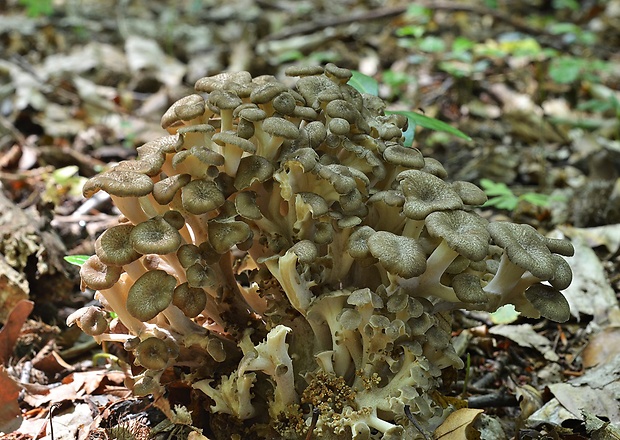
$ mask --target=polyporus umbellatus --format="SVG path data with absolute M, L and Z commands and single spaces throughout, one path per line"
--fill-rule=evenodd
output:
M 226 418 L 264 438 L 302 439 L 307 435 L 314 414 L 318 414 L 313 434 L 320 438 L 420 439 L 419 427 L 432 431 L 450 412 L 432 397 L 443 368 L 464 366 L 451 344 L 451 310 L 462 309 L 491 311 L 510 303 L 527 316 L 564 321 L 569 318 L 568 303 L 559 291 L 569 285 L 572 272 L 563 257 L 574 252 L 569 243 L 544 237 L 529 226 L 503 222 L 489 223 L 470 209 L 485 202 L 485 194 L 472 183 L 447 181 L 441 164 L 402 144 L 406 117 L 384 114 L 385 105 L 378 97 L 362 95 L 347 83 L 352 73 L 332 65 L 324 67 L 290 68 L 286 74 L 299 78 L 293 90 L 270 76 L 251 77 L 247 72 L 222 74 L 197 81 L 195 94 L 177 101 L 161 119 L 169 135 L 140 147 L 136 160 L 124 161 L 90 180 L 83 189 L 86 198 L 100 190 L 108 192 L 124 217 L 96 241 L 96 253 L 82 266 L 82 284 L 98 291 L 96 298 L 119 318 L 102 323 L 102 311 L 79 311 L 70 318 L 98 340 L 122 341 L 145 371 L 135 378 L 135 394 L 163 394 L 162 373 L 174 365 L 177 378 L 203 393 L 214 426 Z M 418 420 L 418 428 L 405 416 L 407 410 Z M 229 438 L 231 431 L 213 435 Z

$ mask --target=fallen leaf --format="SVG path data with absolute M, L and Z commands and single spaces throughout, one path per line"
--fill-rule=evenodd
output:
M 572 240 L 575 251 L 575 256 L 566 258 L 573 272 L 573 279 L 571 285 L 562 292 L 569 303 L 572 315 L 578 318 L 580 314 L 593 316 L 594 321 L 599 324 L 606 323 L 609 319 L 609 314 L 618 309 L 618 301 L 614 291 L 607 279 L 603 265 L 598 257 L 583 238 L 577 237 Z
M 91 395 L 101 387 L 110 384 L 119 385 L 123 383 L 125 377 L 124 373 L 117 371 L 101 371 L 97 371 L 79 372 L 71 374 L 64 378 L 61 385 L 43 389 L 40 388 L 36 390 L 31 387 L 26 387 L 26 393 L 23 400 L 30 405 L 36 407 L 50 402 L 59 403 L 66 401 L 74 401 L 86 395 Z
M 32 312 L 34 305 L 33 301 L 22 300 L 16 304 L 16 305 L 11 312 L 5 325 L 0 331 L 0 363 L 5 364 L 11 356 L 16 342 L 20 334 L 22 327 L 30 313 Z
M 620 327 L 609 327 L 592 336 L 589 341 L 582 354 L 583 364 L 584 368 L 589 368 L 601 364 L 610 362 L 615 357 L 620 354 Z
M 609 225 L 587 228 L 577 228 L 569 226 L 562 226 L 558 228 L 567 236 L 571 238 L 575 238 L 578 237 L 584 240 L 587 245 L 593 248 L 601 246 L 605 246 L 610 253 L 615 254 L 620 248 L 620 224 L 612 224 L 614 225 Z
M 484 410 L 478 409 L 462 408 L 450 414 L 447 418 L 434 432 L 433 437 L 436 440 L 474 440 L 480 438 L 480 434 L 472 425 L 476 419 Z
M 533 348 L 540 352 L 548 360 L 554 362 L 559 360 L 559 356 L 553 351 L 553 345 L 551 341 L 540 334 L 536 333 L 531 324 L 523 324 L 519 325 L 500 325 L 489 328 L 489 333 L 505 337 L 517 343 L 519 346 Z
M 0 368 L 0 433 L 6 434 L 14 431 L 19 428 L 22 421 L 21 412 L 18 401 L 18 397 L 21 390 L 20 386 L 9 375 L 2 365 Z

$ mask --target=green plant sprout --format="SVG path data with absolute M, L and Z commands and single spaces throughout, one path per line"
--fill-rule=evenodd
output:
M 512 211 L 516 209 L 520 202 L 524 201 L 533 205 L 543 207 L 548 207 L 551 201 L 557 199 L 548 195 L 532 192 L 526 192 L 520 195 L 515 195 L 513 191 L 503 182 L 495 182 L 489 179 L 481 179 L 480 185 L 489 198 L 483 207 L 494 207 L 505 210 Z
M 85 255 L 72 255 L 70 256 L 65 256 L 64 259 L 67 262 L 73 265 L 80 266 L 91 256 Z

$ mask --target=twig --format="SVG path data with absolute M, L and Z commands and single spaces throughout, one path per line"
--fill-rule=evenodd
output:
M 319 408 L 315 407 L 312 412 L 312 418 L 310 426 L 307 434 L 305 440 L 310 440 L 312 436 L 312 434 L 316 426 L 320 412 Z
M 410 405 L 406 405 L 405 404 L 404 409 L 405 414 L 410 421 L 420 433 L 421 433 L 425 440 L 430 440 L 430 439 L 426 432 L 423 428 L 415 418 L 411 412 Z
M 48 416 L 49 420 L 50 430 L 50 434 L 51 440 L 54 440 L 54 436 L 53 423 L 52 417 L 54 410 L 58 408 L 59 406 L 59 404 L 54 404 L 50 407 Z
M 517 400 L 514 395 L 493 393 L 494 394 L 490 394 L 478 396 L 473 396 L 468 399 L 468 407 L 473 408 L 478 408 L 482 409 L 486 408 L 503 407 L 514 407 L 518 406 Z

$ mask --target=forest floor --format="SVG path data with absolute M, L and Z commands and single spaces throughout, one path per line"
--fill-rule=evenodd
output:
M 541 232 L 571 239 L 577 254 L 568 261 L 575 275 L 565 294 L 571 306 L 572 320 L 563 324 L 523 319 L 509 310 L 502 314 L 461 314 L 454 332 L 468 366 L 444 392 L 484 411 L 474 428 L 484 438 L 620 439 L 620 306 L 620 44 L 620 0 L 435 1 L 361 0 L 332 1 L 314 0 L 148 1 L 0 0 L 0 170 L 0 363 L 0 428 L 11 439 L 50 439 L 89 438 L 144 438 L 155 431 L 158 438 L 176 438 L 189 433 L 167 423 L 147 399 L 133 399 L 114 360 L 126 354 L 112 343 L 100 347 L 64 321 L 71 313 L 93 300 L 92 292 L 81 293 L 77 269 L 62 258 L 68 255 L 93 255 L 94 238 L 117 220 L 109 199 L 90 205 L 80 196 L 82 183 L 112 163 L 136 156 L 136 147 L 161 135 L 160 117 L 174 101 L 190 93 L 196 79 L 228 70 L 282 76 L 288 65 L 334 63 L 377 79 L 380 94 L 392 110 L 412 110 L 447 123 L 470 138 L 417 126 L 413 145 L 443 163 L 451 179 L 475 182 L 485 190 L 490 201 L 480 209 L 482 216 L 531 224 Z M 119 425 L 133 436 L 111 430 Z M 445 440 L 473 437 L 455 434 Z

